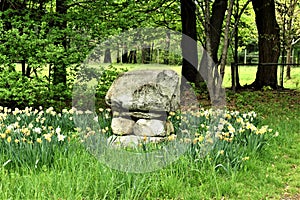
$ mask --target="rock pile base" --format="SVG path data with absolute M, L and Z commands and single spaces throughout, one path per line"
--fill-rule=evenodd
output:
M 180 96 L 179 76 L 174 70 L 134 70 L 123 74 L 116 79 L 107 93 L 106 98 L 106 102 L 111 108 L 113 112 L 113 117 L 111 127 L 114 135 L 108 138 L 109 143 L 115 146 L 136 146 L 141 143 L 158 142 L 164 141 L 168 135 L 175 131 L 171 122 L 167 120 L 169 112 L 179 110 Z

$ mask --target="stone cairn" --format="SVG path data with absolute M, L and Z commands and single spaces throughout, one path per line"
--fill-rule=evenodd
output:
M 158 142 L 164 141 L 168 135 L 174 132 L 173 124 L 168 120 L 168 116 L 171 111 L 174 112 L 179 109 L 180 101 L 180 84 L 178 74 L 172 70 L 148 70 L 135 70 L 124 73 L 115 80 L 107 93 L 105 98 L 106 102 L 111 108 L 113 112 L 113 116 L 111 124 L 113 135 L 108 138 L 108 142 L 113 146 L 136 146 L 141 143 Z

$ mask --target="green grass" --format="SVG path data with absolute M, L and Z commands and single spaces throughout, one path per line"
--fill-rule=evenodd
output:
M 292 108 L 281 108 L 288 100 L 280 95 L 269 92 L 266 96 L 276 103 L 273 108 L 267 108 L 267 104 L 256 98 L 251 99 L 249 103 L 260 114 L 266 119 L 262 121 L 280 132 L 279 137 L 269 143 L 268 147 L 260 154 L 248 160 L 244 169 L 230 175 L 216 172 L 209 161 L 195 162 L 187 156 L 182 157 L 174 163 L 161 170 L 150 173 L 140 174 L 134 174 L 117 171 L 109 168 L 99 162 L 80 145 L 72 145 L 68 155 L 57 155 L 51 167 L 46 166 L 41 168 L 35 169 L 25 167 L 9 170 L 2 166 L 0 170 L 0 190 L 1 188 L 0 199 L 223 199 L 279 199 L 285 195 L 292 196 L 299 192 L 300 186 L 299 182 L 300 178 L 299 135 L 299 106 Z M 296 103 L 298 96 L 289 100 L 288 104 Z M 237 105 L 235 109 L 244 109 Z M 229 98 L 235 99 L 235 95 Z

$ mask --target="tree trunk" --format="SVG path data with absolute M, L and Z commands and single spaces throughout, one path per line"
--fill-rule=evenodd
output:
M 126 44 L 124 44 L 122 51 L 123 51 L 122 56 L 122 63 L 128 63 L 128 50 Z
M 23 60 L 21 62 L 22 71 L 22 75 L 25 76 L 26 76 L 26 62 L 27 61 Z
M 164 62 L 162 63 L 166 64 L 169 64 L 169 55 L 170 43 L 170 39 L 171 35 L 170 31 L 167 31 L 166 36 L 166 41 L 165 39 L 166 45 L 164 51 Z
M 261 89 L 264 86 L 269 86 L 275 89 L 277 88 L 277 64 L 271 65 L 264 65 L 267 63 L 278 63 L 278 59 L 280 54 L 280 45 L 279 28 L 278 24 L 276 20 L 275 11 L 275 5 L 274 0 L 252 0 L 253 8 L 256 15 L 256 23 L 258 31 L 259 39 L 258 46 L 259 44 L 259 63 L 262 63 L 258 67 L 257 73 L 256 74 L 256 78 L 252 86 L 257 89 Z
M 292 54 L 292 48 L 290 45 L 287 49 L 287 54 L 286 63 L 288 64 L 292 64 L 292 58 L 291 60 Z M 287 65 L 286 77 L 287 79 L 291 79 L 291 66 L 289 65 Z
M 150 45 L 146 44 L 144 44 L 142 48 L 142 63 L 145 64 L 149 64 L 151 59 L 151 49 Z
M 131 50 L 129 54 L 129 63 L 137 64 L 135 63 L 137 63 L 136 50 Z
M 29 67 L 29 64 L 26 69 L 26 74 L 25 74 L 29 79 L 31 72 L 31 67 Z
M 224 77 L 225 73 L 225 69 L 227 58 L 229 43 L 230 38 L 229 34 L 231 18 L 233 8 L 234 0 L 230 0 L 230 4 L 228 9 L 227 12 L 226 24 L 224 34 L 224 42 L 221 59 L 220 64 L 220 69 L 221 81 L 218 82 L 221 84 L 222 84 Z M 222 85 L 218 86 L 221 87 L 221 86 Z
M 108 47 L 105 51 L 104 59 L 104 63 L 111 63 L 112 61 L 111 56 L 111 52 L 109 48 Z
M 222 27 L 226 10 L 227 10 L 227 0 L 215 0 L 212 6 L 212 12 L 210 20 L 210 26 L 211 24 L 210 31 L 210 36 L 209 34 L 211 45 L 211 55 L 214 62 L 217 63 L 219 62 L 218 57 L 218 53 L 220 42 L 221 35 L 222 31 Z
M 210 98 L 214 106 L 215 105 L 224 105 L 225 93 L 221 86 L 222 84 L 222 80 L 219 71 L 219 64 L 218 53 L 222 31 L 222 27 L 226 10 L 227 10 L 227 0 L 215 0 L 212 6 L 212 13 L 210 13 L 210 0 L 205 0 L 205 34 L 206 38 L 205 45 L 205 50 L 201 59 L 200 70 L 201 74 L 207 85 L 210 94 Z
M 64 61 L 64 56 L 60 56 L 55 64 L 54 69 L 54 73 L 53 84 L 56 85 L 61 83 L 65 85 L 66 85 L 67 79 L 67 75 L 66 64 Z M 56 27 L 60 30 L 64 31 L 67 27 L 67 21 L 65 20 L 65 16 L 67 13 L 67 8 L 66 1 L 64 0 L 56 0 L 56 11 L 60 19 L 54 22 Z M 58 44 L 61 44 L 64 48 L 66 52 L 67 46 L 67 39 L 64 33 L 63 36 L 58 40 L 60 40 Z
M 119 44 L 117 44 L 117 63 L 120 63 L 121 62 L 120 55 L 120 51 Z
M 222 29 L 222 25 L 224 20 L 225 13 L 227 8 L 227 0 L 215 0 L 212 6 L 212 12 L 210 15 L 210 0 L 205 0 L 205 33 L 206 37 L 205 46 L 205 50 L 201 59 L 200 67 L 200 71 L 203 78 L 207 83 L 210 87 L 215 88 L 215 80 L 219 79 L 218 65 L 219 65 L 218 53 L 220 42 Z
M 197 70 L 198 66 L 198 61 L 197 40 L 196 17 L 196 6 L 193 0 L 181 0 L 181 12 L 182 28 L 182 32 L 183 34 L 181 44 L 183 60 L 182 63 L 182 77 L 183 77 L 188 81 L 194 83 L 196 87 L 200 87 L 200 83 L 201 77 L 199 71 Z

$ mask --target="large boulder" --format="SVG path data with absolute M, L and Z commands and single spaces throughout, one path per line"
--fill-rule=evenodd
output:
M 150 70 L 135 70 L 127 72 L 118 77 L 113 83 L 106 95 L 105 99 L 107 104 L 110 105 L 113 110 L 124 110 L 138 112 L 153 113 L 163 111 L 167 112 L 174 111 L 178 109 L 180 104 L 180 80 L 178 75 L 175 71 L 171 70 Z

